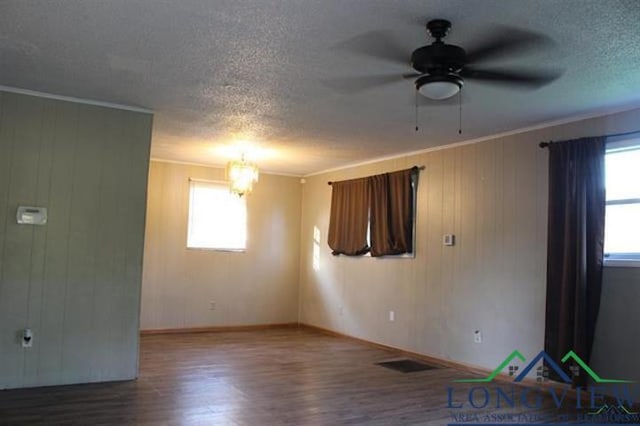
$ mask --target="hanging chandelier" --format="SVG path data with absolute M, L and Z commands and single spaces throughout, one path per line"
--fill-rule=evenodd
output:
M 226 173 L 227 179 L 229 182 L 231 192 L 241 196 L 251 193 L 253 188 L 253 184 L 258 181 L 259 173 L 258 167 L 253 163 L 245 161 L 245 158 L 243 153 L 240 160 L 231 161 L 227 164 Z

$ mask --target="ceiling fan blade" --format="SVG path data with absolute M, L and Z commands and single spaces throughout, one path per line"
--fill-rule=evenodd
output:
M 399 43 L 389 31 L 371 31 L 354 37 L 344 41 L 332 47 L 331 50 L 338 50 L 371 57 L 406 66 L 410 66 L 410 54 L 401 43 Z
M 475 63 L 487 60 L 499 58 L 505 56 L 511 56 L 515 53 L 524 53 L 528 51 L 551 46 L 555 44 L 553 40 L 545 35 L 511 27 L 500 26 L 498 30 L 491 36 L 474 46 L 467 49 L 467 59 L 468 63 Z
M 330 88 L 338 92 L 346 94 L 353 94 L 363 92 L 375 88 L 402 81 L 404 76 L 396 74 L 384 74 L 380 75 L 360 76 L 334 78 L 321 80 L 321 83 Z
M 465 67 L 460 74 L 465 79 L 471 79 L 478 80 L 483 82 L 533 88 L 538 88 L 550 83 L 558 78 L 562 75 L 562 71 L 538 71 L 510 69 L 509 70 L 501 69 L 477 69 Z
M 415 79 L 423 75 L 423 73 L 413 72 L 409 73 L 406 73 L 402 75 L 402 78 L 405 79 Z

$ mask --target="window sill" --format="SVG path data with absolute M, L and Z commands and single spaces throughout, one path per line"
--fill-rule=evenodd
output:
M 387 255 L 374 257 L 369 253 L 365 253 L 362 257 L 366 258 L 377 259 L 415 259 L 416 257 L 415 253 L 407 253 L 396 255 Z
M 199 251 L 220 252 L 226 252 L 241 253 L 245 253 L 247 249 L 231 249 L 217 248 L 195 247 L 186 247 L 187 250 L 192 251 Z
M 627 259 L 613 259 L 607 260 L 605 259 L 604 263 L 604 267 L 621 267 L 640 268 L 640 259 L 633 260 Z

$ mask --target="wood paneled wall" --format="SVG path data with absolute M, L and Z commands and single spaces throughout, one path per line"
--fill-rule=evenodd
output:
M 141 321 L 142 329 L 166 329 L 217 326 L 231 326 L 296 322 L 298 315 L 298 301 L 301 186 L 299 178 L 266 174 L 262 174 L 252 193 L 247 196 L 247 248 L 245 252 L 229 252 L 186 248 L 189 199 L 189 178 L 223 181 L 225 177 L 224 169 L 151 161 L 142 294 L 142 308 Z M 211 301 L 215 302 L 215 309 L 211 309 Z
M 640 119 L 640 109 L 614 115 L 575 122 L 481 142 L 383 161 L 309 177 L 303 191 L 301 250 L 301 321 L 349 335 L 424 354 L 491 369 L 516 348 L 527 356 L 534 356 L 543 348 L 545 323 L 547 195 L 548 151 L 538 147 L 538 142 L 637 130 Z M 415 259 L 333 257 L 326 242 L 332 188 L 326 182 L 353 178 L 407 168 L 415 165 L 426 165 L 420 177 L 417 204 L 417 250 Z M 319 270 L 312 269 L 314 226 L 321 231 L 321 257 Z M 621 366 L 632 364 L 627 351 L 611 362 Z M 442 246 L 443 234 L 456 234 L 456 246 Z M 483 332 L 483 344 L 474 343 L 474 330 Z M 395 312 L 395 321 L 388 320 L 391 309 Z M 603 324 L 599 330 L 620 325 Z
M 603 289 L 594 347 L 590 363 L 601 377 L 612 378 L 620 378 L 640 383 L 640 318 L 640 313 L 637 308 L 640 300 L 640 267 L 605 267 L 603 278 Z
M 152 115 L 141 113 L 10 93 L 0 91 L 0 388 L 128 379 L 137 376 L 139 306 L 144 232 L 146 190 Z M 17 225 L 16 210 L 19 205 L 48 207 L 48 223 L 44 226 Z M 19 336 L 24 328 L 32 328 L 34 337 L 33 347 L 25 349 L 20 346 Z

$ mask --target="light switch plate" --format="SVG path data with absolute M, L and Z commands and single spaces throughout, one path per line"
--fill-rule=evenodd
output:
M 443 245 L 448 246 L 454 246 L 455 244 L 455 235 L 453 234 L 447 234 L 443 235 Z

